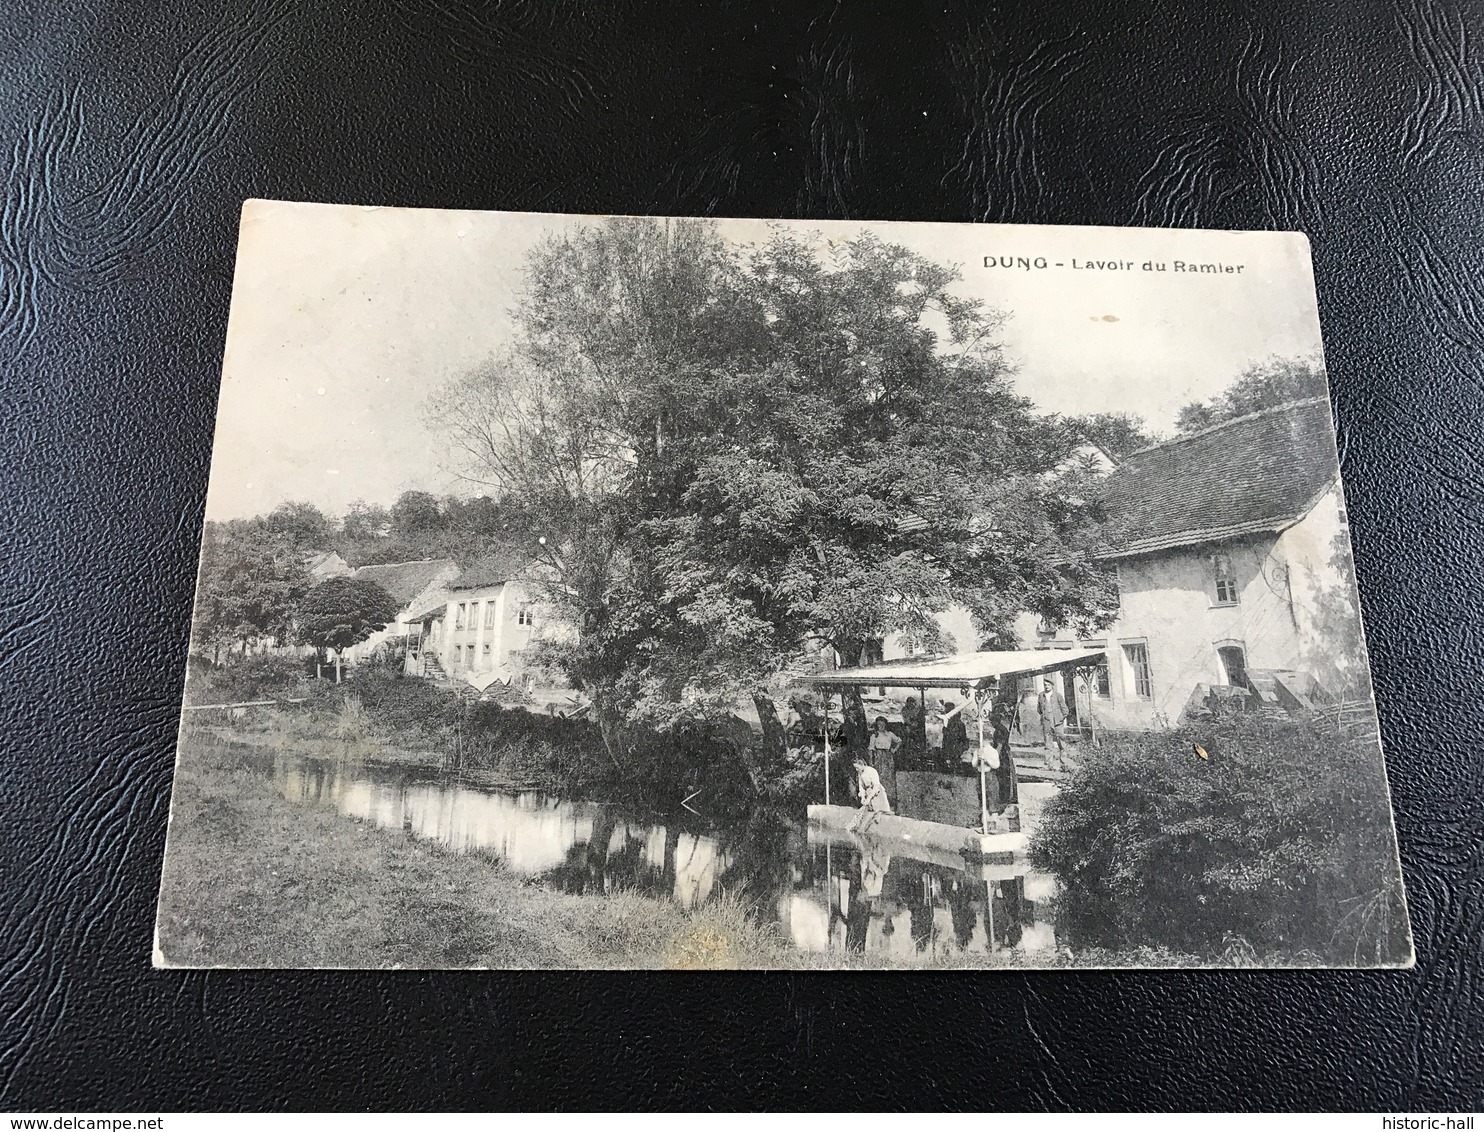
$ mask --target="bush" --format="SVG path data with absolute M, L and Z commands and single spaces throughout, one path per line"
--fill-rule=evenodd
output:
M 443 737 L 457 727 L 460 707 L 458 700 L 452 693 L 426 680 L 402 678 L 388 672 L 357 670 L 347 687 L 361 702 L 371 721 L 389 736 L 411 743 L 427 743 Z
M 234 703 L 303 695 L 306 684 L 303 661 L 295 657 L 265 655 L 245 658 L 222 666 L 215 666 L 203 661 L 189 666 L 185 698 L 189 704 Z
M 1163 946 L 1221 959 L 1242 952 L 1281 953 L 1296 962 L 1387 964 L 1406 961 L 1410 948 L 1380 750 L 1373 731 L 1237 716 L 1213 721 L 1207 728 L 1115 737 L 1088 755 L 1046 807 L 1031 847 L 1032 862 L 1060 878 L 1063 925 L 1076 944 L 1113 947 Z
M 594 791 L 669 808 L 705 784 L 708 806 L 751 804 L 758 792 L 736 743 L 718 728 L 683 727 L 664 734 L 635 729 L 622 736 L 621 766 L 610 756 L 599 727 L 589 719 L 554 716 L 488 700 L 473 700 L 429 681 L 361 668 L 345 683 L 311 682 L 300 694 L 308 698 L 303 713 L 316 718 L 318 731 L 337 739 L 371 732 L 396 745 L 440 751 L 445 768 L 468 771 L 493 770 L 517 780 L 578 795 Z

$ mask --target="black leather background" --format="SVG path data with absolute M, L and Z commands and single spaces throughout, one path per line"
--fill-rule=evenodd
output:
M 0 163 L 8 163 L 0 225 L 0 355 L 3 359 L 0 624 L 0 796 L 4 800 L 0 1109 L 643 1107 L 1460 1108 L 1484 1106 L 1484 832 L 1480 645 L 1484 300 L 1484 5 L 1456 0 L 1261 1 L 1069 0 L 1040 4 L 826 4 L 808 0 L 702 6 L 306 0 L 11 0 L 0 20 Z M 1284 228 L 1310 232 L 1418 955 L 1416 970 L 1391 973 L 1134 973 L 916 977 L 620 974 L 188 973 L 150 970 L 150 941 L 239 204 L 247 196 L 472 208 Z

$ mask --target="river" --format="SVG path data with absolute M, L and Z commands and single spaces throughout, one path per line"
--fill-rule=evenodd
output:
M 1017 949 L 1028 956 L 1050 954 L 1057 944 L 1046 903 L 1055 893 L 1055 880 L 1025 865 L 970 865 L 952 855 L 827 833 L 772 811 L 758 811 L 742 822 L 718 823 L 688 812 L 661 818 L 632 814 L 613 804 L 559 799 L 536 791 L 511 792 L 464 784 L 382 764 L 351 764 L 279 754 L 270 763 L 276 789 L 291 803 L 334 806 L 342 815 L 440 844 L 458 853 L 480 853 L 499 860 L 513 873 L 573 893 L 598 893 L 627 888 L 690 908 L 724 891 L 745 898 L 760 919 L 776 922 L 784 938 L 801 951 L 878 952 L 905 958 L 928 953 L 941 957 Z M 1023 796 L 1026 812 L 1034 810 L 1036 798 Z

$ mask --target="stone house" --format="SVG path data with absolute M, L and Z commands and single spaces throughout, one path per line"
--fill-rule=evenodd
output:
M 1102 727 L 1136 729 L 1171 725 L 1213 689 L 1237 689 L 1283 705 L 1323 698 L 1351 679 L 1364 658 L 1346 653 L 1333 621 L 1337 606 L 1358 616 L 1355 584 L 1348 568 L 1348 532 L 1328 400 L 1310 399 L 1251 414 L 1131 454 L 1108 476 L 1102 560 L 1116 570 L 1120 602 L 1118 617 L 1102 634 L 1077 639 L 1026 614 L 1016 628 L 1025 647 L 1103 647 L 1107 663 L 1070 691 L 1067 701 Z

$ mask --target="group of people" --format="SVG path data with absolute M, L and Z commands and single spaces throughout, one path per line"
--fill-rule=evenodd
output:
M 892 732 L 885 717 L 879 715 L 872 724 L 866 750 L 853 758 L 856 792 L 861 809 L 892 813 L 890 799 L 895 793 L 895 775 L 899 757 L 910 765 L 938 761 L 948 770 L 971 760 L 976 767 L 981 761 L 995 778 L 999 804 L 1018 804 L 1018 783 L 1011 747 L 1012 729 L 1023 736 L 1027 728 L 1030 696 L 995 703 L 986 722 L 994 755 L 981 751 L 975 759 L 966 758 L 970 749 L 965 713 L 968 706 L 960 707 L 950 700 L 943 700 L 937 719 L 940 742 L 933 744 L 927 714 L 915 695 L 907 697 L 902 710 L 902 735 Z M 1049 757 L 1053 743 L 1059 756 L 1064 752 L 1064 732 L 1068 717 L 1065 700 L 1051 679 L 1046 679 L 1034 697 L 1037 724 Z M 936 761 L 928 756 L 935 750 L 939 753 Z

